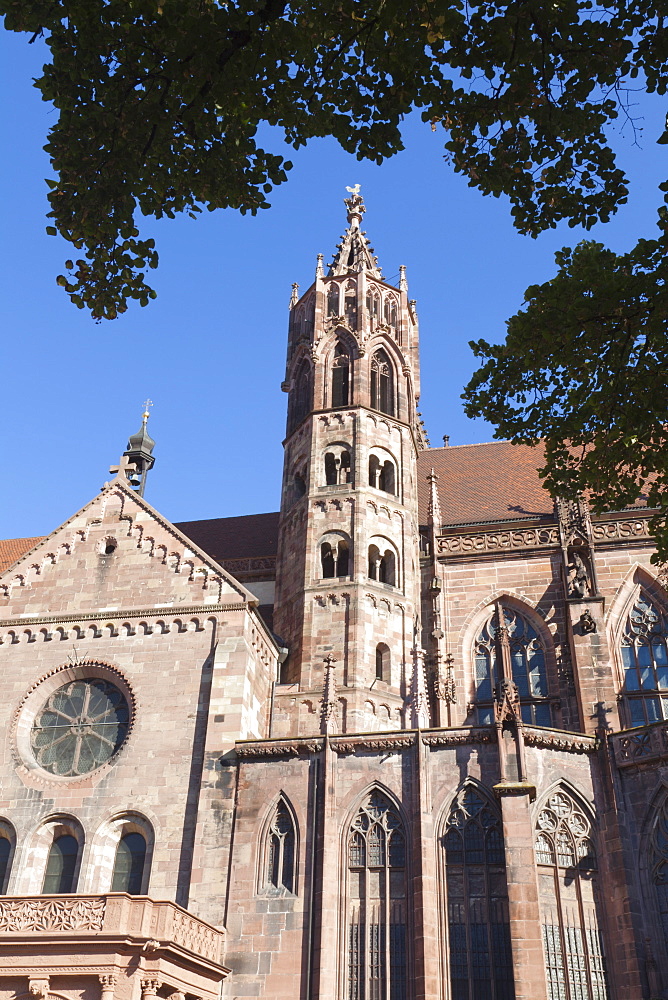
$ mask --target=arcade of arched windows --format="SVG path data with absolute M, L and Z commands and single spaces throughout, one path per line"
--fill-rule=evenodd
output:
M 549 697 L 545 643 L 529 620 L 515 608 L 499 605 L 498 610 L 503 616 L 508 643 L 508 652 L 513 680 L 517 686 L 520 699 L 522 720 L 528 723 L 550 727 L 554 724 L 552 709 Z M 501 638 L 496 608 L 490 608 L 487 618 L 476 636 L 473 655 L 476 715 L 478 724 L 491 724 L 494 720 L 494 695 L 497 685 L 503 676 Z
M 395 547 L 386 539 L 374 537 L 368 547 L 368 578 L 387 585 L 395 587 L 399 585 L 399 560 Z
M 333 444 L 335 445 L 329 445 L 324 455 L 324 478 L 325 484 L 330 486 L 350 484 L 352 479 L 351 452 L 348 445 Z
M 82 882 L 87 882 L 87 891 L 108 892 L 125 892 L 132 895 L 145 894 L 148 890 L 150 870 L 150 856 L 153 844 L 151 825 L 141 816 L 128 814 L 106 824 L 103 830 L 98 830 L 93 839 L 95 849 L 89 862 L 89 870 L 83 871 L 82 862 L 86 837 L 81 823 L 73 817 L 63 816 L 43 824 L 33 837 L 28 849 L 25 871 L 14 871 L 17 845 L 14 827 L 6 820 L 0 819 L 0 895 L 8 893 L 11 878 L 15 889 L 22 888 L 32 894 L 68 894 L 82 891 Z
M 371 487 L 392 495 L 396 495 L 396 469 L 394 461 L 380 451 L 377 453 L 371 453 L 369 457 L 369 470 L 368 480 Z
M 321 539 L 318 549 L 318 566 L 315 574 L 322 579 L 329 579 L 341 577 L 346 577 L 351 573 L 352 563 L 350 548 L 350 538 L 342 533 L 330 532 Z

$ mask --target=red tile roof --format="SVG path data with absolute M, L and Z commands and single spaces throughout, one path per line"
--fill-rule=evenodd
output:
M 245 558 L 271 557 L 276 555 L 278 535 L 279 512 L 175 523 L 175 526 L 219 563 L 230 559 Z
M 543 462 L 543 446 L 532 447 L 501 441 L 484 444 L 455 446 L 429 449 L 420 453 L 418 459 L 418 487 L 421 524 L 426 524 L 429 494 L 429 484 L 426 478 L 433 467 L 437 475 L 443 525 L 478 523 L 552 516 L 552 500 L 542 485 L 537 471 Z
M 0 573 L 17 561 L 21 556 L 39 542 L 43 536 L 36 537 L 0 540 Z

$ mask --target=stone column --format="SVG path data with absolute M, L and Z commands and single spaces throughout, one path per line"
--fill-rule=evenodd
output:
M 316 863 L 314 903 L 316 907 L 316 951 L 314 965 L 314 985 L 312 996 L 321 1000 L 333 1000 L 338 994 L 337 984 L 338 972 L 338 952 L 343 942 L 336 943 L 336 932 L 340 894 L 339 861 L 339 833 L 336 812 L 336 782 L 337 756 L 326 737 L 322 758 L 322 769 L 320 777 L 320 793 L 312 806 L 320 811 L 317 847 L 311 863 Z
M 112 974 L 99 975 L 99 979 L 101 990 L 101 1000 L 114 1000 L 114 994 L 116 982 L 116 976 Z
M 546 981 L 537 877 L 535 864 L 530 803 L 535 796 L 535 791 L 531 785 L 510 784 L 505 787 L 502 782 L 495 790 L 501 801 L 506 863 L 510 929 L 516 1000 L 547 1000 Z
M 413 879 L 414 893 L 415 947 L 415 1000 L 435 1000 L 443 995 L 440 973 L 440 948 L 438 917 L 439 912 L 438 901 L 436 859 L 429 764 L 430 749 L 422 743 L 422 735 L 417 733 L 415 751 L 417 768 L 414 797 L 415 821 L 413 825 L 415 840 L 413 855 L 417 871 Z
M 153 1000 L 161 984 L 159 979 L 155 978 L 145 978 L 141 980 L 141 1000 Z

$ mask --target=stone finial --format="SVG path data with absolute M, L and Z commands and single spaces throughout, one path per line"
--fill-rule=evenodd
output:
M 400 265 L 399 270 L 400 277 L 399 286 L 399 290 L 408 292 L 408 284 L 406 274 L 406 265 Z
M 335 657 L 330 653 L 325 659 L 325 673 L 323 693 L 323 697 L 321 701 L 321 710 L 320 727 L 322 735 L 330 735 L 336 733 L 336 685 L 334 673 L 334 666 L 337 661 Z
M 295 282 L 292 284 L 292 288 L 290 301 L 289 308 L 291 309 L 295 306 L 298 301 L 299 297 L 299 284 Z
M 358 273 L 364 271 L 368 272 L 374 278 L 382 280 L 382 273 L 365 233 L 360 228 L 363 215 L 366 209 L 360 191 L 360 184 L 346 188 L 351 196 L 343 200 L 346 207 L 348 227 L 337 247 L 337 251 L 328 273 L 330 277 Z
M 430 487 L 428 510 L 429 525 L 434 525 L 440 532 L 442 524 L 442 518 L 438 488 L 438 476 L 435 472 L 433 466 L 430 473 L 427 477 Z
M 323 263 L 324 257 L 322 253 L 318 253 L 317 256 L 316 268 L 315 275 L 316 279 L 324 276 L 324 272 Z
M 425 672 L 425 651 L 416 643 L 412 651 L 413 657 L 413 672 L 411 698 L 412 722 L 415 729 L 429 728 L 431 722 Z

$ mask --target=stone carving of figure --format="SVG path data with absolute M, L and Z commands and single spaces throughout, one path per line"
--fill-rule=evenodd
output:
M 577 550 L 571 550 L 571 555 L 568 566 L 568 578 L 567 582 L 568 590 L 568 596 L 579 598 L 589 596 L 591 591 L 589 572 L 584 559 Z

